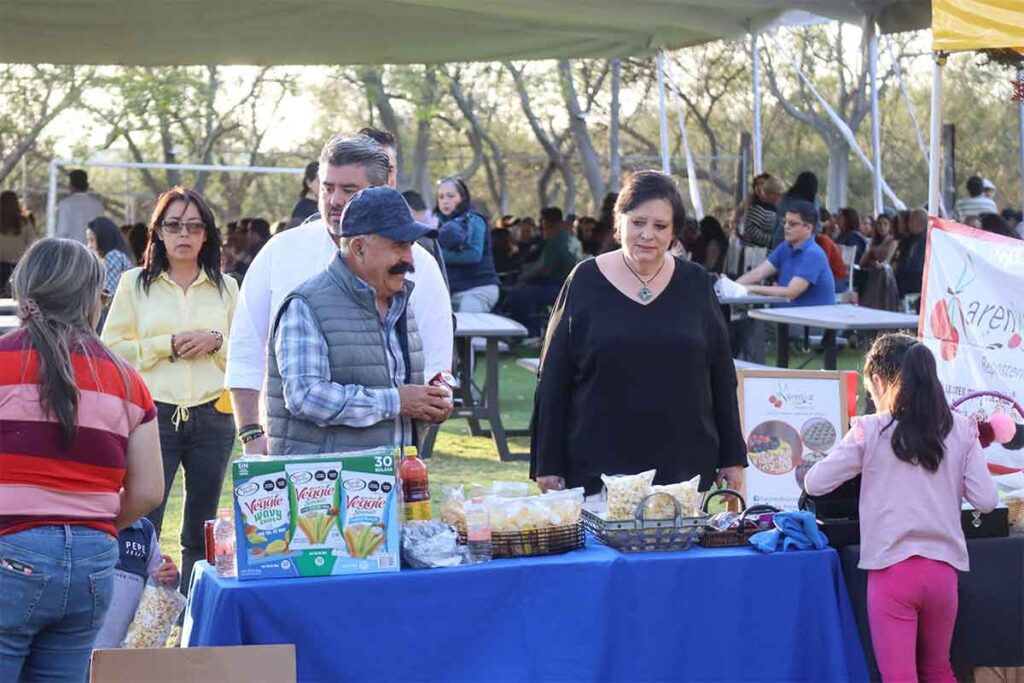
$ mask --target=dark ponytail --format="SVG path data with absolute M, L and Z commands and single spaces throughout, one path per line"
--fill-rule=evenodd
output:
M 872 347 L 865 362 L 865 376 L 878 375 L 895 392 L 891 412 L 895 426 L 891 441 L 894 453 L 902 461 L 922 466 L 929 472 L 936 472 L 944 456 L 944 441 L 952 429 L 953 417 L 937 374 L 934 356 L 928 348 L 911 337 L 901 334 L 889 334 L 878 339 Z

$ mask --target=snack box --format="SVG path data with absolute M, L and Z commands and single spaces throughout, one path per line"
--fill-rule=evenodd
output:
M 233 493 L 236 528 L 237 571 L 239 580 L 320 576 L 398 571 L 400 566 L 399 487 L 396 471 L 398 456 L 396 449 L 383 448 L 342 454 L 277 457 L 273 456 L 245 457 L 232 464 Z

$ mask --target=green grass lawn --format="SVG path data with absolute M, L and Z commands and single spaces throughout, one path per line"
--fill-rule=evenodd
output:
M 452 420 L 441 429 L 431 458 L 428 462 L 434 511 L 437 518 L 442 486 L 474 483 L 488 483 L 493 480 L 528 481 L 528 464 L 524 462 L 500 462 L 492 439 L 472 437 L 465 420 Z M 516 349 L 515 355 L 503 354 L 500 366 L 500 397 L 505 428 L 524 428 L 528 426 L 533 402 L 535 376 L 515 364 L 516 357 L 532 357 L 538 354 L 537 349 Z M 165 540 L 162 550 L 176 559 L 180 561 L 180 548 L 176 540 L 181 521 L 183 490 L 180 471 L 169 498 L 164 521 Z M 861 371 L 865 350 L 843 349 L 837 362 L 840 369 Z M 802 354 L 793 350 L 790 359 L 790 367 L 796 368 L 807 362 L 806 369 L 820 369 L 824 366 L 822 354 Z M 220 502 L 221 507 L 232 507 L 230 473 L 226 479 Z M 514 452 L 526 452 L 529 446 L 527 438 L 511 438 L 510 449 Z M 482 374 L 483 358 L 480 354 L 477 366 L 478 375 Z M 775 359 L 773 351 L 765 361 L 773 366 Z M 240 457 L 241 449 L 237 444 L 233 457 Z M 863 396 L 859 407 L 863 410 Z

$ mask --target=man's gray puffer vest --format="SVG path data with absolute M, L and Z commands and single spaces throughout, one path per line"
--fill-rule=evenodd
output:
M 373 290 L 367 287 L 352 273 L 339 254 L 326 270 L 302 284 L 283 301 L 273 325 L 268 346 L 268 375 L 264 394 L 267 402 L 269 453 L 273 455 L 294 455 L 343 452 L 396 444 L 395 422 L 389 419 L 365 428 L 334 426 L 322 428 L 311 422 L 293 416 L 285 407 L 283 385 L 275 352 L 274 335 L 285 307 L 293 298 L 306 301 L 328 345 L 332 382 L 345 385 L 358 385 L 370 388 L 397 388 L 389 372 L 387 339 L 377 309 Z M 406 369 L 406 383 L 424 385 L 423 348 L 414 314 L 408 304 L 395 329 L 400 340 Z M 405 286 L 407 302 L 414 284 L 406 280 Z M 414 434 L 405 438 L 407 443 L 415 443 Z

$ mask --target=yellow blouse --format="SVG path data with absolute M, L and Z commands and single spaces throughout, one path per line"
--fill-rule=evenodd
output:
M 185 291 L 164 272 L 152 282 L 148 294 L 137 286 L 141 267 L 124 272 L 112 302 L 102 334 L 102 341 L 138 370 L 146 382 L 155 401 L 189 408 L 218 399 L 223 391 L 229 333 L 238 294 L 238 285 L 232 277 L 225 277 L 223 291 L 201 271 L 197 280 Z M 224 343 L 216 354 L 189 360 L 172 360 L 171 335 L 195 331 L 218 331 L 224 336 Z

